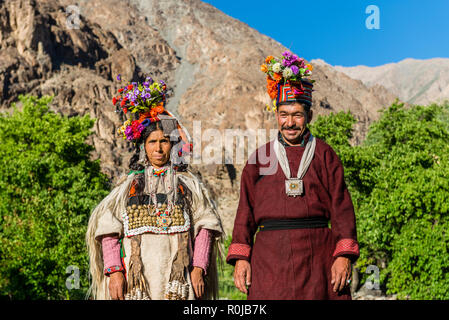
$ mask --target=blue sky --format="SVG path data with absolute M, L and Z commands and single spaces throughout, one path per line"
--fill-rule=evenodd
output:
M 449 58 L 449 0 L 345 0 L 314 0 L 304 1 L 292 0 L 288 1 L 248 0 L 204 0 L 230 16 L 239 20 L 278 41 L 291 50 L 308 60 L 320 58 L 333 65 L 351 66 L 358 65 L 375 66 L 402 60 L 406 58 L 425 59 L 440 57 Z M 367 29 L 366 22 L 372 12 L 364 13 L 369 5 L 376 5 L 379 10 L 379 29 Z

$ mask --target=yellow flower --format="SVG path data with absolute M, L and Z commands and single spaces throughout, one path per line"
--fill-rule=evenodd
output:
M 267 73 L 268 69 L 266 65 L 264 64 L 262 64 L 260 68 L 262 72 Z
M 308 64 L 306 65 L 308 70 L 312 71 L 313 70 L 313 66 L 310 64 Z

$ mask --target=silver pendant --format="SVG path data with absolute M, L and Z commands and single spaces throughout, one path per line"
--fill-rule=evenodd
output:
M 291 178 L 293 179 L 287 179 L 285 182 L 286 190 L 286 194 L 289 196 L 294 196 L 292 197 L 300 196 L 303 192 L 303 182 L 301 179 L 295 178 Z

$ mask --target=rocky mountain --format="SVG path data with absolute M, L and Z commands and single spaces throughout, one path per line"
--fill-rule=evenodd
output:
M 358 66 L 351 67 L 333 66 L 336 70 L 344 73 L 354 79 L 361 80 L 366 86 L 371 87 L 378 85 L 382 85 L 403 101 L 412 104 L 418 104 L 427 105 L 434 102 L 439 103 L 449 99 L 449 58 L 436 58 L 424 60 L 411 59 L 409 58 L 396 63 L 391 63 L 376 67 Z
M 110 100 L 120 85 L 114 78 L 119 72 L 124 80 L 136 80 L 147 74 L 167 82 L 172 92 L 167 108 L 178 115 L 192 135 L 193 120 L 201 121 L 202 132 L 209 128 L 217 129 L 222 133 L 227 129 L 262 129 L 275 128 L 274 115 L 264 110 L 268 97 L 265 92 L 265 76 L 258 70 L 267 55 L 280 55 L 286 47 L 200 0 L 166 0 L 162 1 L 142 0 L 2 0 L 0 4 L 0 108 L 4 110 L 23 93 L 38 95 L 55 95 L 51 106 L 54 110 L 68 116 L 88 114 L 97 119 L 92 136 L 88 142 L 94 145 L 96 150 L 92 157 L 100 158 L 103 170 L 114 180 L 128 170 L 127 165 L 132 149 L 130 145 L 116 136 L 116 129 L 121 124 Z M 327 65 L 317 65 L 314 70 L 315 87 L 313 108 L 316 116 L 344 110 L 352 112 L 358 120 L 354 143 L 358 143 L 363 137 L 371 121 L 378 118 L 378 110 L 394 102 L 395 96 L 380 85 L 370 87 Z M 243 164 L 200 164 L 193 166 L 209 187 L 217 202 L 226 229 L 230 231 L 238 200 L 239 178 Z

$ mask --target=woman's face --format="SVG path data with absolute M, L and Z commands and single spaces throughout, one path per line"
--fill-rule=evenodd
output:
M 159 168 L 165 165 L 169 161 L 171 148 L 172 146 L 169 138 L 164 135 L 162 130 L 155 130 L 149 135 L 145 142 L 145 148 L 146 154 L 151 165 L 155 167 L 155 168 Z

